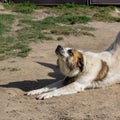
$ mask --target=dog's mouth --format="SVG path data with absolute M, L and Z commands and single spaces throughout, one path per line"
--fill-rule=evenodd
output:
M 60 45 L 58 45 L 55 51 L 56 54 L 60 56 L 63 56 L 64 52 L 64 48 Z

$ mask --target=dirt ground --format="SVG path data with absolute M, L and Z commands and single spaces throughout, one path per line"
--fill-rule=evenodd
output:
M 120 85 L 114 85 L 110 87 L 106 88 L 98 89 L 87 90 L 83 92 L 77 94 L 55 97 L 45 100 L 36 100 L 34 96 L 26 96 L 24 95 L 27 91 L 43 87 L 48 84 L 63 78 L 63 75 L 59 71 L 59 70 L 56 66 L 56 56 L 54 52 L 57 45 L 60 44 L 66 47 L 71 47 L 98 52 L 105 50 L 108 45 L 114 40 L 117 34 L 120 30 L 120 23 L 110 23 L 96 22 L 92 22 L 88 25 L 97 29 L 93 33 L 96 37 L 88 36 L 64 36 L 64 40 L 60 41 L 47 41 L 36 43 L 31 44 L 32 51 L 30 53 L 28 57 L 24 58 L 13 58 L 2 61 L 0 61 L 0 120 L 120 120 Z

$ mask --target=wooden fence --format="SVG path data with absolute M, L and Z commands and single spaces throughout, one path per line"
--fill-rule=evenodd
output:
M 17 3 L 28 1 L 32 3 L 34 3 L 40 5 L 56 5 L 68 3 L 84 4 L 89 5 L 120 5 L 120 0 L 12 0 Z

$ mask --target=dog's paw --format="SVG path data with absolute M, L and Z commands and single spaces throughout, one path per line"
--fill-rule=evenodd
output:
M 35 95 L 36 94 L 35 90 L 31 91 L 30 91 L 25 94 L 27 95 Z
M 44 93 L 42 94 L 37 96 L 36 99 L 38 100 L 42 100 L 50 98 L 54 96 L 55 95 L 53 95 L 50 93 Z
M 31 95 L 40 94 L 44 91 L 41 89 L 37 90 L 33 90 L 26 93 L 26 95 Z

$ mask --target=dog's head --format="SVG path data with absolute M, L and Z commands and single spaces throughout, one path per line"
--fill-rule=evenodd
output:
M 55 53 L 56 53 L 58 57 L 58 61 L 57 61 L 59 66 L 62 73 L 66 76 L 72 77 L 77 75 L 81 72 L 83 71 L 84 67 L 84 61 L 82 52 L 79 51 L 75 49 L 69 48 L 63 48 L 62 46 L 58 45 L 55 51 Z

